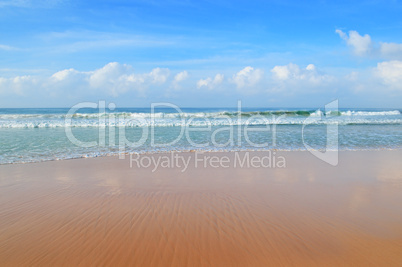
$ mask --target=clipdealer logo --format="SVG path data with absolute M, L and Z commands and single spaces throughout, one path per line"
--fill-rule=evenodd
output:
M 124 159 L 127 153 L 126 149 L 134 150 L 145 147 L 152 151 L 157 151 L 161 148 L 174 148 L 176 144 L 184 139 L 194 150 L 209 150 L 210 148 L 241 147 L 245 142 L 248 148 L 259 150 L 270 147 L 277 148 L 277 124 L 281 123 L 285 115 L 267 117 L 259 114 L 243 117 L 241 101 L 238 101 L 236 116 L 220 115 L 219 120 L 227 120 L 227 125 L 220 127 L 215 127 L 209 117 L 203 117 L 203 127 L 190 127 L 195 118 L 187 115 L 176 105 L 169 103 L 151 103 L 150 113 L 146 117 L 138 116 L 131 117 L 119 112 L 113 112 L 116 108 L 115 103 L 109 103 L 107 107 L 105 101 L 97 102 L 82 102 L 72 107 L 65 116 L 65 133 L 68 139 L 75 145 L 83 148 L 96 147 L 118 147 L 118 154 L 120 159 Z M 317 116 L 310 115 L 303 121 L 301 131 L 301 139 L 305 149 L 319 159 L 333 166 L 338 166 L 338 123 L 330 118 L 338 114 L 338 101 L 336 100 L 325 105 L 325 111 L 317 110 L 321 122 L 326 128 L 326 144 L 324 149 L 316 149 L 310 146 L 306 140 L 308 133 L 305 128 L 312 125 L 316 126 Z M 75 114 L 81 109 L 97 109 L 98 129 L 98 141 L 82 141 L 74 135 L 73 131 Z M 168 108 L 173 111 L 177 122 L 174 126 L 180 128 L 179 134 L 172 140 L 164 142 L 156 133 L 157 121 L 161 115 L 157 108 Z M 255 143 L 250 138 L 255 132 L 266 133 L 271 137 L 271 142 Z M 135 141 L 131 141 L 127 138 L 126 129 L 130 125 L 136 125 L 140 132 L 139 136 Z M 209 139 L 202 143 L 197 143 L 193 138 L 198 133 L 209 133 Z M 228 140 L 224 143 L 218 142 L 217 137 L 222 132 L 228 132 Z M 265 153 L 273 153 L 270 149 Z M 258 121 L 257 127 L 253 122 Z M 268 165 L 264 163 L 262 167 Z

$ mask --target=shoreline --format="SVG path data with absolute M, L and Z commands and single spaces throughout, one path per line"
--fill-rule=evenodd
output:
M 47 159 L 39 161 L 18 162 L 4 163 L 0 162 L 0 166 L 13 165 L 28 164 L 49 162 L 60 161 L 72 160 L 87 159 L 115 157 L 119 157 L 119 155 L 123 154 L 130 157 L 130 154 L 143 155 L 156 155 L 176 153 L 192 153 L 196 152 L 201 153 L 242 153 L 246 152 L 253 153 L 276 152 L 283 152 L 287 153 L 296 152 L 300 152 L 311 153 L 306 149 L 265 149 L 250 149 L 228 150 L 205 150 L 189 149 L 187 150 L 181 150 L 159 151 L 139 151 L 120 153 L 119 152 L 85 157 L 87 156 L 80 156 L 68 158 Z M 387 151 L 402 151 L 402 148 L 396 147 L 398 148 L 379 148 L 375 149 L 371 148 L 363 149 L 345 149 L 333 150 L 339 153 L 350 152 L 364 152 Z M 324 150 L 317 149 L 322 153 Z M 332 149 L 328 151 L 333 151 Z
M 384 150 L 380 151 L 340 151 L 339 164 L 335 167 L 321 161 L 306 151 L 276 152 L 286 159 L 286 168 L 255 168 L 251 167 L 233 168 L 195 168 L 191 163 L 184 173 L 180 168 L 161 168 L 154 172 L 149 168 L 130 167 L 130 159 L 120 160 L 114 156 L 42 162 L 27 164 L 0 165 L 0 262 L 5 265 L 58 265 L 121 265 L 162 266 L 171 265 L 220 266 L 224 265 L 239 266 L 311 266 L 396 265 L 402 261 L 402 167 L 400 163 L 402 150 Z M 205 152 L 206 156 L 235 157 L 234 152 Z M 181 152 L 181 156 L 194 163 L 194 152 Z M 250 152 L 253 156 L 263 157 L 267 152 Z M 170 155 L 161 153 L 150 155 L 157 157 Z

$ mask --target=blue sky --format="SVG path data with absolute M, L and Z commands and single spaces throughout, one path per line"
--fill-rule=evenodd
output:
M 337 98 L 342 107 L 380 107 L 401 108 L 402 88 L 402 1 L 295 1 L 74 1 L 58 1 L 0 0 L 0 107 L 67 107 L 82 101 L 106 100 L 122 107 L 147 107 L 152 102 L 166 101 L 185 107 L 234 107 L 239 99 L 243 101 L 243 106 L 256 107 L 319 107 Z

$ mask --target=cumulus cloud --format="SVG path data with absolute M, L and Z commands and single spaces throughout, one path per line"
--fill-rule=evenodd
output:
M 161 84 L 165 83 L 170 73 L 169 69 L 154 68 L 150 73 L 140 74 L 136 74 L 131 66 L 125 64 L 121 64 L 116 62 L 106 64 L 103 68 L 96 70 L 90 74 L 89 79 L 89 84 L 91 88 L 96 89 L 100 89 L 109 93 L 114 96 L 117 96 L 130 90 L 134 90 L 141 91 L 150 84 Z
M 142 93 L 147 88 L 153 85 L 163 85 L 167 80 L 170 73 L 169 69 L 157 68 L 148 73 L 135 73 L 132 67 L 128 65 L 115 62 L 107 63 L 103 68 L 85 72 L 72 69 L 67 69 L 59 71 L 48 77 L 18 76 L 11 78 L 1 78 L 0 83 L 0 91 L 10 90 L 17 94 L 22 94 L 29 91 L 45 91 L 53 95 L 58 91 L 65 91 L 67 92 L 85 90 L 86 92 L 93 93 L 101 92 L 113 96 L 117 96 L 128 91 L 135 91 Z
M 189 77 L 188 73 L 187 71 L 183 71 L 175 75 L 174 80 L 175 82 L 179 82 L 183 81 Z
M 337 29 L 336 32 L 342 39 L 346 41 L 347 45 L 351 46 L 353 49 L 355 54 L 361 56 L 367 55 L 370 51 L 372 48 L 372 44 L 371 37 L 367 34 L 363 35 L 365 36 L 360 35 L 357 31 L 349 31 L 349 35 L 344 32 L 341 30 Z
M 89 84 L 92 89 L 105 91 L 113 96 L 117 96 L 131 90 L 138 91 L 142 91 L 151 84 L 161 84 L 165 83 L 170 73 L 168 69 L 157 68 L 153 69 L 150 73 L 140 74 L 135 73 L 132 67 L 128 65 L 115 62 L 112 62 L 97 70 L 89 74 Z
M 53 96 L 57 94 L 60 91 L 64 91 L 69 92 L 79 90 L 87 90 L 89 86 L 88 83 L 88 77 L 90 76 L 90 72 L 81 72 L 71 68 L 70 69 L 66 69 L 55 73 L 48 78 L 45 78 L 41 85 L 42 89 L 44 89 Z
M 264 72 L 260 69 L 255 69 L 252 67 L 248 66 L 236 73 L 232 78 L 232 82 L 236 84 L 237 88 L 241 88 L 254 86 L 262 80 Z
M 287 65 L 279 65 L 272 68 L 271 71 L 272 75 L 271 84 L 268 91 L 271 92 L 280 92 L 288 94 L 294 94 L 298 92 L 307 93 L 305 92 L 316 93 L 322 91 L 324 87 L 329 91 L 333 91 L 336 80 L 333 76 L 318 71 L 314 64 L 310 64 L 303 68 L 296 64 L 290 63 Z
M 197 88 L 201 88 L 204 87 L 210 90 L 213 89 L 222 83 L 224 79 L 224 76 L 225 75 L 217 73 L 214 78 L 209 77 L 205 79 L 200 79 L 197 83 Z
M 394 60 L 392 61 L 387 61 L 378 63 L 377 66 L 374 71 L 377 76 L 381 79 L 384 84 L 390 86 L 391 89 L 402 89 L 402 61 Z
M 273 78 L 278 81 L 288 81 L 293 80 L 306 81 L 312 84 L 320 84 L 321 82 L 328 81 L 332 79 L 332 77 L 324 74 L 320 74 L 316 69 L 315 64 L 310 64 L 305 68 L 300 68 L 297 64 L 290 63 L 287 65 L 280 66 L 276 66 L 270 70 L 273 75 Z
M 171 88 L 178 90 L 181 86 L 180 85 L 181 83 L 188 79 L 189 75 L 187 71 L 183 71 L 181 72 L 180 72 L 175 75 L 173 80 L 171 84 Z
M 145 81 L 149 77 L 152 83 L 161 84 L 165 83 L 170 74 L 170 73 L 169 69 L 165 68 L 154 68 L 149 74 L 145 75 Z
M 35 87 L 39 83 L 39 79 L 35 77 L 28 75 L 24 75 L 22 76 L 18 76 L 10 78 L 0 78 L 0 92 L 4 94 L 15 94 L 23 96 L 24 95 L 29 91 L 29 88 Z
M 116 62 L 111 62 L 103 67 L 92 72 L 89 76 L 89 83 L 92 88 L 96 88 L 107 87 L 111 88 L 118 87 L 121 83 L 125 81 L 130 80 L 129 75 L 132 71 L 128 65 L 124 64 L 120 64 Z
M 25 89 L 28 87 L 37 83 L 37 80 L 34 78 L 36 77 L 28 76 L 19 76 L 12 79 L 12 84 L 16 93 L 22 95 L 25 93 Z
M 353 48 L 354 53 L 359 56 L 378 56 L 388 58 L 402 58 L 402 44 L 394 43 L 381 42 L 377 43 L 372 41 L 370 35 L 366 34 L 364 36 L 360 35 L 357 31 L 349 31 L 349 35 L 341 30 L 337 29 L 336 32 L 343 40 L 345 40 L 348 45 Z
M 55 73 L 50 77 L 50 81 L 51 80 L 55 82 L 60 82 L 66 80 L 71 79 L 71 76 L 73 76 L 79 73 L 78 71 L 72 68 L 68 69 L 66 69 Z

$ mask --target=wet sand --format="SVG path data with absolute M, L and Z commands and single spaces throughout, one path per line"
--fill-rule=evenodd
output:
M 330 166 L 306 152 L 277 152 L 275 157 L 284 156 L 287 168 L 219 167 L 194 167 L 195 153 L 179 153 L 190 160 L 189 168 L 183 172 L 181 168 L 160 168 L 154 173 L 151 168 L 130 167 L 129 159 L 123 160 L 111 157 L 0 166 L 0 266 L 127 266 L 365 266 L 401 266 L 402 260 L 402 151 L 389 151 L 341 152 L 338 167 Z M 208 153 L 213 155 L 226 156 L 233 161 L 235 153 Z M 255 152 L 250 155 L 264 156 L 264 152 Z

